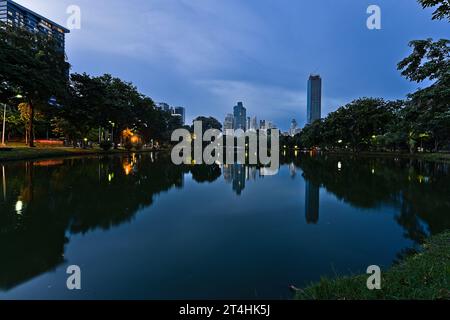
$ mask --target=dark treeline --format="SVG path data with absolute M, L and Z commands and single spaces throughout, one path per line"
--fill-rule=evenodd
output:
M 111 139 L 117 144 L 123 137 L 122 131 L 130 131 L 138 133 L 143 139 L 144 143 L 151 140 L 168 141 L 173 129 L 181 126 L 179 117 L 172 117 L 168 112 L 158 109 L 152 99 L 140 93 L 133 84 L 107 74 L 95 77 L 87 74 L 69 74 L 70 66 L 66 61 L 64 54 L 53 39 L 22 29 L 0 24 L 0 103 L 19 107 L 7 109 L 8 138 L 24 137 L 31 147 L 35 138 L 59 138 L 75 143 L 104 140 Z

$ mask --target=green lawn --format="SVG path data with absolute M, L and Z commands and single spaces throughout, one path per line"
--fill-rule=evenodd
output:
M 403 299 L 450 299 L 450 231 L 442 234 L 432 237 L 424 244 L 422 252 L 409 257 L 399 264 L 395 265 L 389 270 L 382 272 L 381 289 L 372 291 L 367 289 L 366 282 L 369 275 L 360 275 L 338 278 L 333 280 L 324 278 L 319 282 L 297 292 L 295 298 L 299 300 L 308 300 L 312 299 L 327 300 L 363 300 L 386 299 L 392 300 Z

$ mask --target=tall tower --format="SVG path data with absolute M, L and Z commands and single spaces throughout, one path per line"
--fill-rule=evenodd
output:
M 322 80 L 320 75 L 310 75 L 308 82 L 307 97 L 307 123 L 310 124 L 317 120 L 321 119 L 322 85 Z
M 185 125 L 185 108 L 183 107 L 175 107 L 174 110 L 174 114 L 179 115 L 181 118 L 182 125 Z
M 246 108 L 244 107 L 242 102 L 238 102 L 238 103 L 234 108 L 234 130 L 242 129 L 244 132 L 246 129 L 246 122 L 247 118 L 246 113 Z

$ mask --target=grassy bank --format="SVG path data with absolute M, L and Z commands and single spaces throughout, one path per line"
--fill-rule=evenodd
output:
M 381 290 L 368 290 L 366 284 L 367 279 L 369 275 L 360 275 L 338 278 L 333 280 L 329 279 L 323 279 L 319 282 L 297 292 L 295 298 L 301 300 L 318 299 L 322 300 L 335 299 L 357 300 L 388 299 L 450 299 L 450 231 L 439 235 L 434 236 L 427 240 L 423 247 L 423 252 L 417 254 L 409 257 L 399 264 L 393 266 L 390 270 L 382 272 Z
M 27 160 L 55 158 L 59 157 L 80 156 L 89 155 L 106 154 L 106 155 L 110 154 L 127 153 L 128 151 L 124 149 L 120 149 L 105 151 L 99 148 L 86 149 L 69 147 L 60 147 L 36 146 L 35 148 L 31 148 L 22 146 L 13 145 L 10 151 L 0 150 L 0 162 L 8 161 L 21 160 Z M 152 150 L 142 150 L 141 152 L 147 152 Z

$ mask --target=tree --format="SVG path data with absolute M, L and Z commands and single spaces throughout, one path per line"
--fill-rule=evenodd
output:
M 44 110 L 49 107 L 48 102 L 53 96 L 59 101 L 63 101 L 67 88 L 69 64 L 65 60 L 65 54 L 58 46 L 56 41 L 51 37 L 45 36 L 38 33 L 33 33 L 23 29 L 0 24 L 0 82 L 6 90 L 18 92 L 24 97 L 30 108 L 30 118 L 28 131 L 30 132 L 29 147 L 34 146 L 33 139 L 33 125 L 35 109 Z
M 435 20 L 439 20 L 447 18 L 450 22 L 450 1 L 448 0 L 418 0 L 420 4 L 421 4 L 423 8 L 434 7 L 438 6 L 437 7 L 437 8 L 433 13 L 433 14 L 432 18 Z
M 404 77 L 412 81 L 421 82 L 426 79 L 433 80 L 441 79 L 450 73 L 450 40 L 442 39 L 435 42 L 431 39 L 425 40 L 415 40 L 410 42 L 409 46 L 413 48 L 411 55 L 401 61 L 398 65 L 398 69 Z
M 201 121 L 202 123 L 202 125 L 203 133 L 209 129 L 215 129 L 220 130 L 222 129 L 222 125 L 218 120 L 213 117 L 198 116 L 194 121 Z

